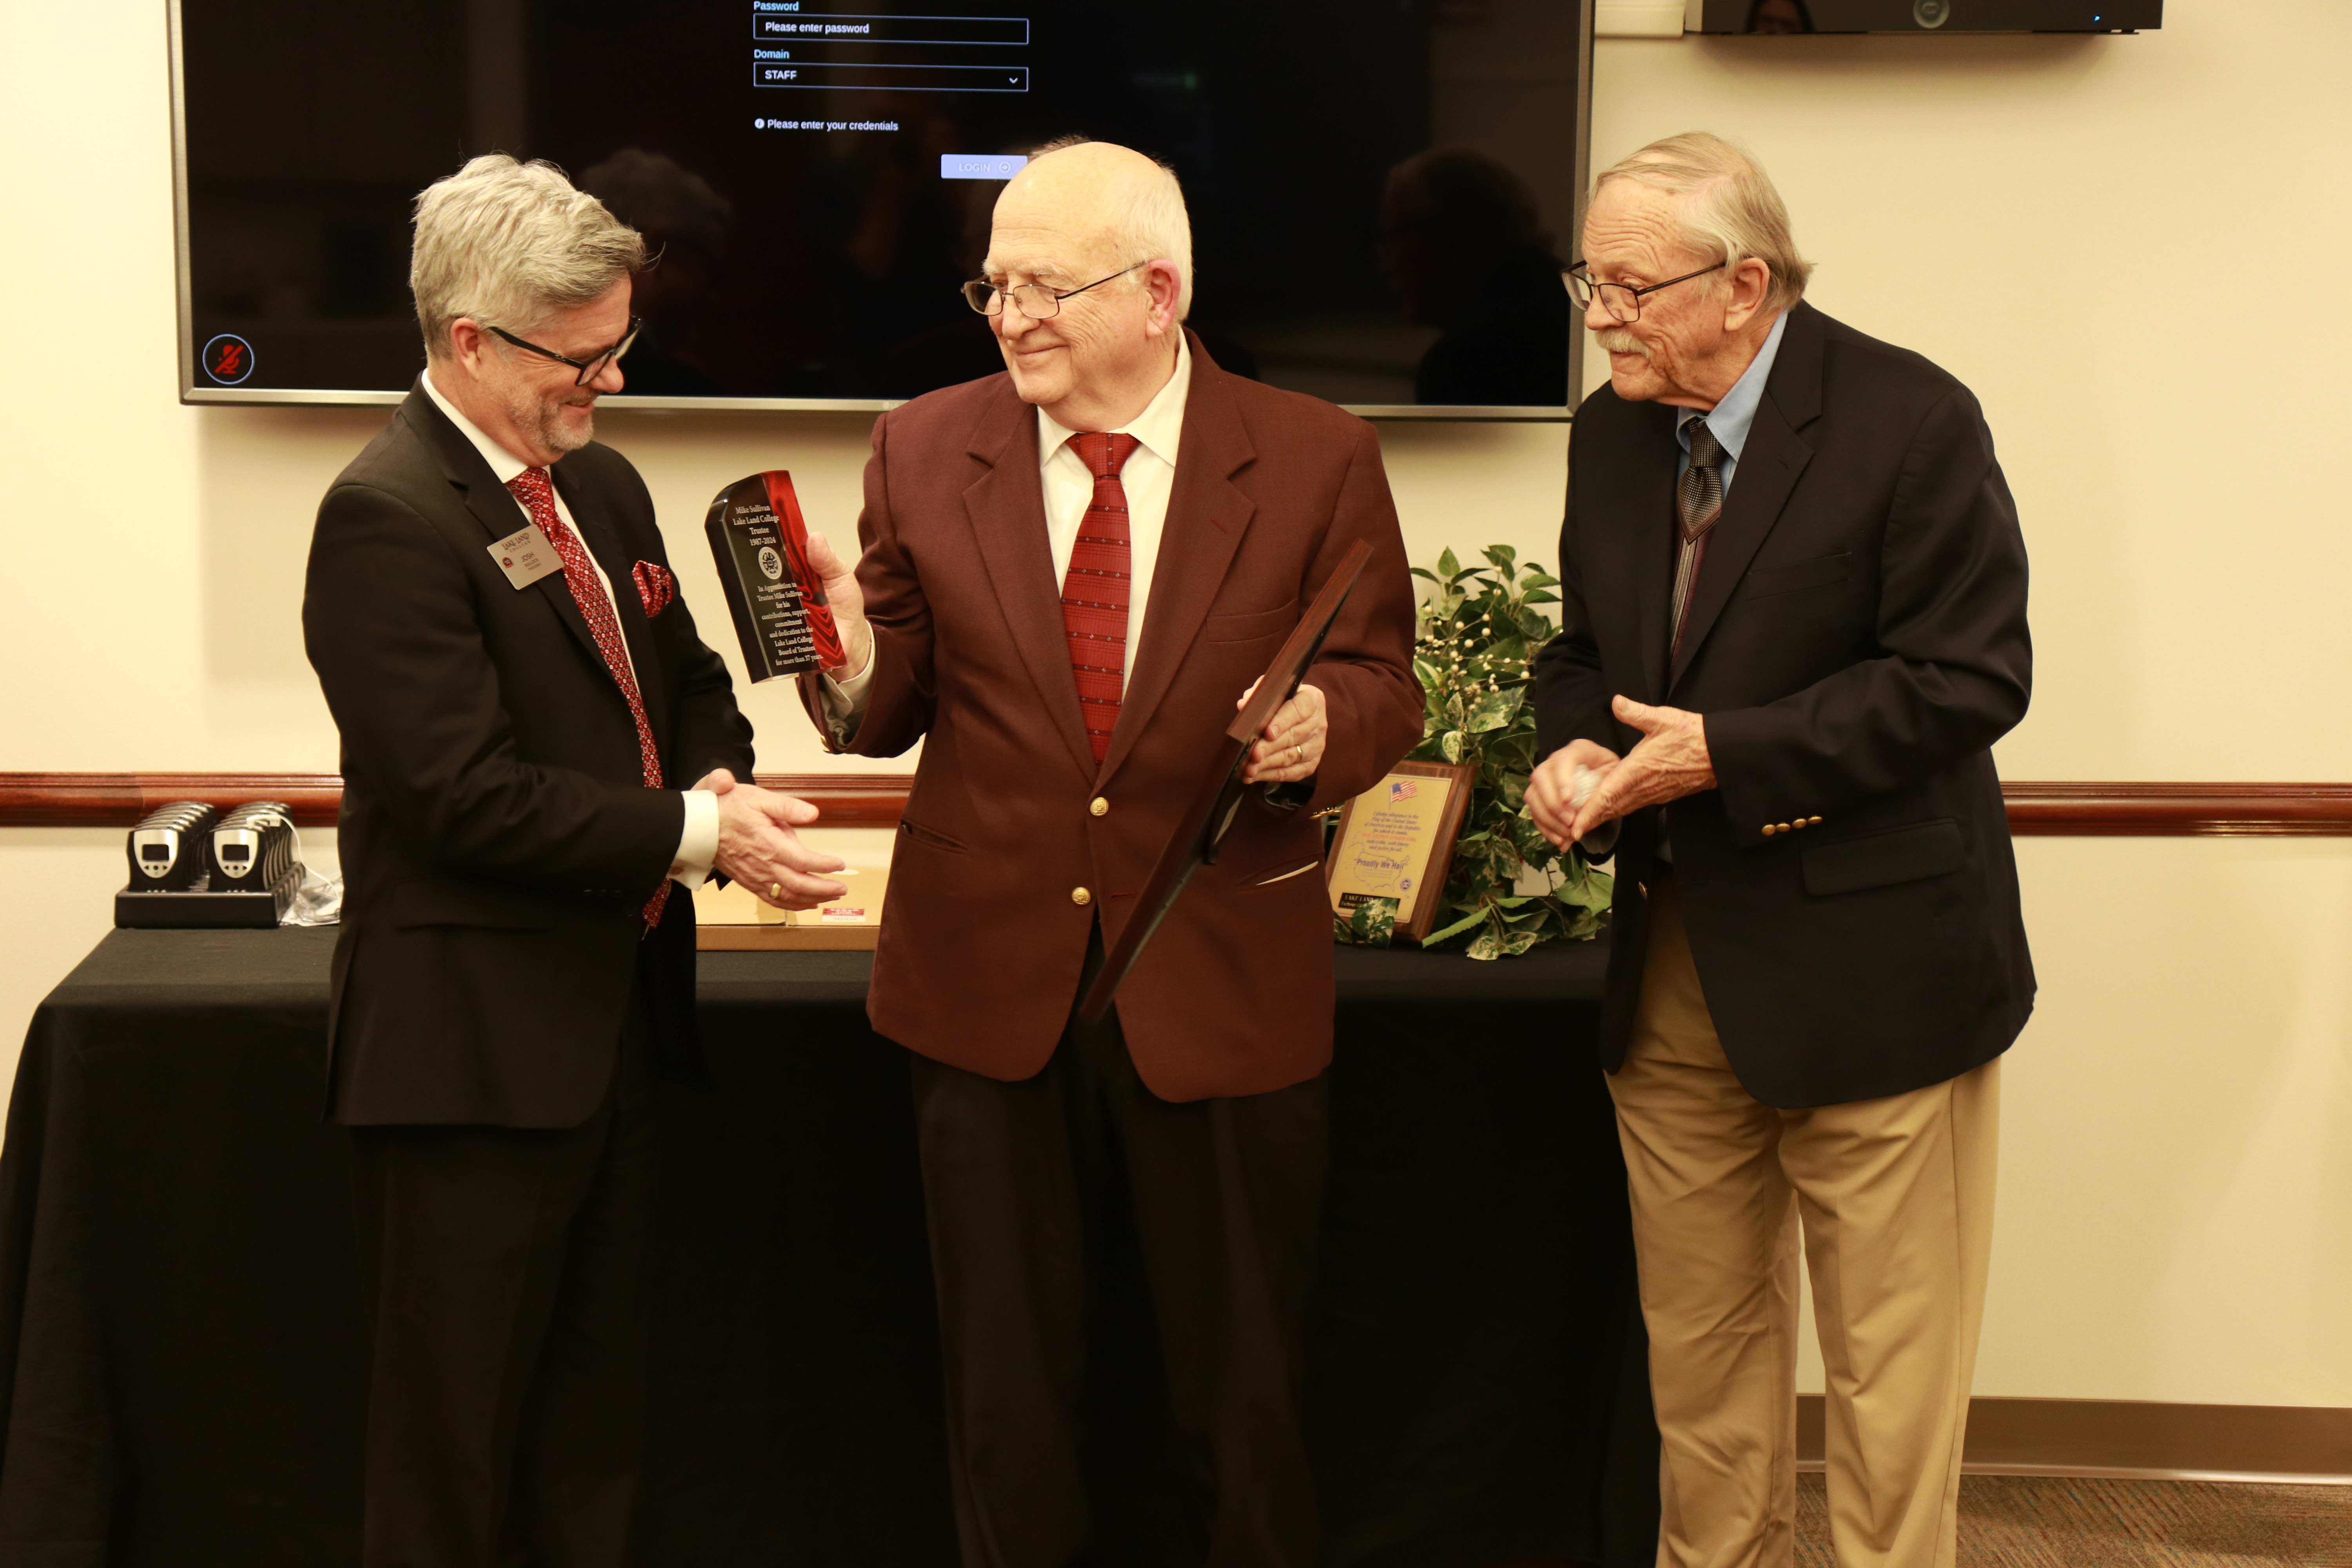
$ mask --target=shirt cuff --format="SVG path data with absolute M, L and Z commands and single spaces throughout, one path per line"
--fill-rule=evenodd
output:
M 838 742 L 857 728 L 866 710 L 876 663 L 874 644 L 869 640 L 867 657 L 862 668 L 853 674 L 838 677 L 828 671 L 822 675 L 821 693 L 826 719 Z
M 683 791 L 684 822 L 679 845 L 669 873 L 670 879 L 689 889 L 698 889 L 711 874 L 719 842 L 719 811 L 716 795 L 707 790 Z

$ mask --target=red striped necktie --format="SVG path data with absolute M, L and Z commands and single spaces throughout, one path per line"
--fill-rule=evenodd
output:
M 1127 500 L 1119 476 L 1125 463 L 1141 443 L 1126 434 L 1090 433 L 1072 436 L 1069 443 L 1094 477 L 1093 494 L 1072 549 L 1062 595 L 1064 624 L 1079 700 L 1093 755 L 1098 763 L 1106 759 L 1123 696 L 1131 592 L 1131 548 Z
M 548 468 L 530 468 L 508 482 L 508 488 L 522 504 L 563 563 L 563 574 L 572 597 L 589 627 L 608 671 L 626 701 L 637 734 L 644 785 L 651 790 L 664 788 L 664 775 L 656 746 L 612 602 L 583 542 L 557 511 Z M 658 925 L 673 884 L 666 877 L 643 910 L 647 930 Z

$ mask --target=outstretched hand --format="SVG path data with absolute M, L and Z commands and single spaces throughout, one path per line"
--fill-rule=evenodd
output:
M 718 768 L 695 785 L 718 796 L 720 832 L 715 867 L 768 904 L 789 910 L 806 910 L 847 894 L 847 886 L 824 875 L 844 868 L 843 860 L 812 850 L 798 838 L 797 828 L 813 825 L 821 814 L 811 803 L 751 784 L 739 783 L 729 770 Z

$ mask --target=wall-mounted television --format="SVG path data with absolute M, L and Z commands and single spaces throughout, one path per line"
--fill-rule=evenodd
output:
M 1950 37 L 2004 32 L 2130 33 L 2161 27 L 2163 0 L 1687 0 L 1685 31 L 1704 34 L 1770 36 L 1855 33 L 1933 34 Z
M 176 0 L 172 6 L 179 207 L 182 397 L 194 403 L 393 403 L 423 364 L 406 281 L 411 202 L 421 188 L 488 150 L 554 161 L 660 247 L 635 300 L 647 322 L 614 406 L 871 410 L 1001 369 L 993 336 L 959 291 L 978 272 L 994 195 L 1030 149 L 1068 134 L 1124 142 L 1166 160 L 1182 179 L 1193 221 L 1197 280 L 1192 326 L 1226 368 L 1386 417 L 1565 418 L 1580 343 L 1558 271 L 1572 246 L 1587 166 L 1591 0 L 1204 0 L 1179 8 L 1029 0 L 415 0 L 392 9 L 291 0 Z

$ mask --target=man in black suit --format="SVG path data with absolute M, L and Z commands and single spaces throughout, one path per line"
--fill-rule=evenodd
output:
M 1663 1453 L 1661 1564 L 1787 1564 L 1792 1552 L 1796 1256 L 1801 1215 L 1827 1372 L 1829 1493 L 1837 1561 L 1849 1568 L 1947 1568 L 1953 1560 L 1958 1473 L 1989 1256 L 2000 1058 L 2027 1020 L 2034 988 L 1992 743 L 2023 716 L 2030 689 L 2026 558 L 2013 506 L 1978 403 L 1948 374 L 1814 311 L 1779 196 L 1754 162 L 1716 137 L 1692 133 L 1652 145 L 1600 178 L 1570 280 L 1612 373 L 1576 417 L 1563 541 L 1563 630 L 1536 661 L 1542 762 L 1528 791 L 1537 822 L 1560 844 L 1622 827 L 1602 1047 L 1627 1158 Z
M 595 398 L 620 389 L 643 240 L 549 165 L 478 158 L 419 197 L 412 278 L 428 367 L 388 428 L 337 479 L 318 515 L 303 605 L 306 646 L 341 735 L 343 921 L 332 967 L 331 1115 L 352 1130 L 363 1270 L 374 1324 L 362 1562 L 370 1568 L 593 1567 L 622 1563 L 636 1468 L 642 1262 L 650 1194 L 650 1068 L 695 1077 L 692 887 L 716 867 L 785 907 L 806 907 L 845 890 L 793 833 L 816 812 L 749 784 L 752 741 L 724 668 L 677 598 L 646 489 L 624 458 L 592 441 Z

